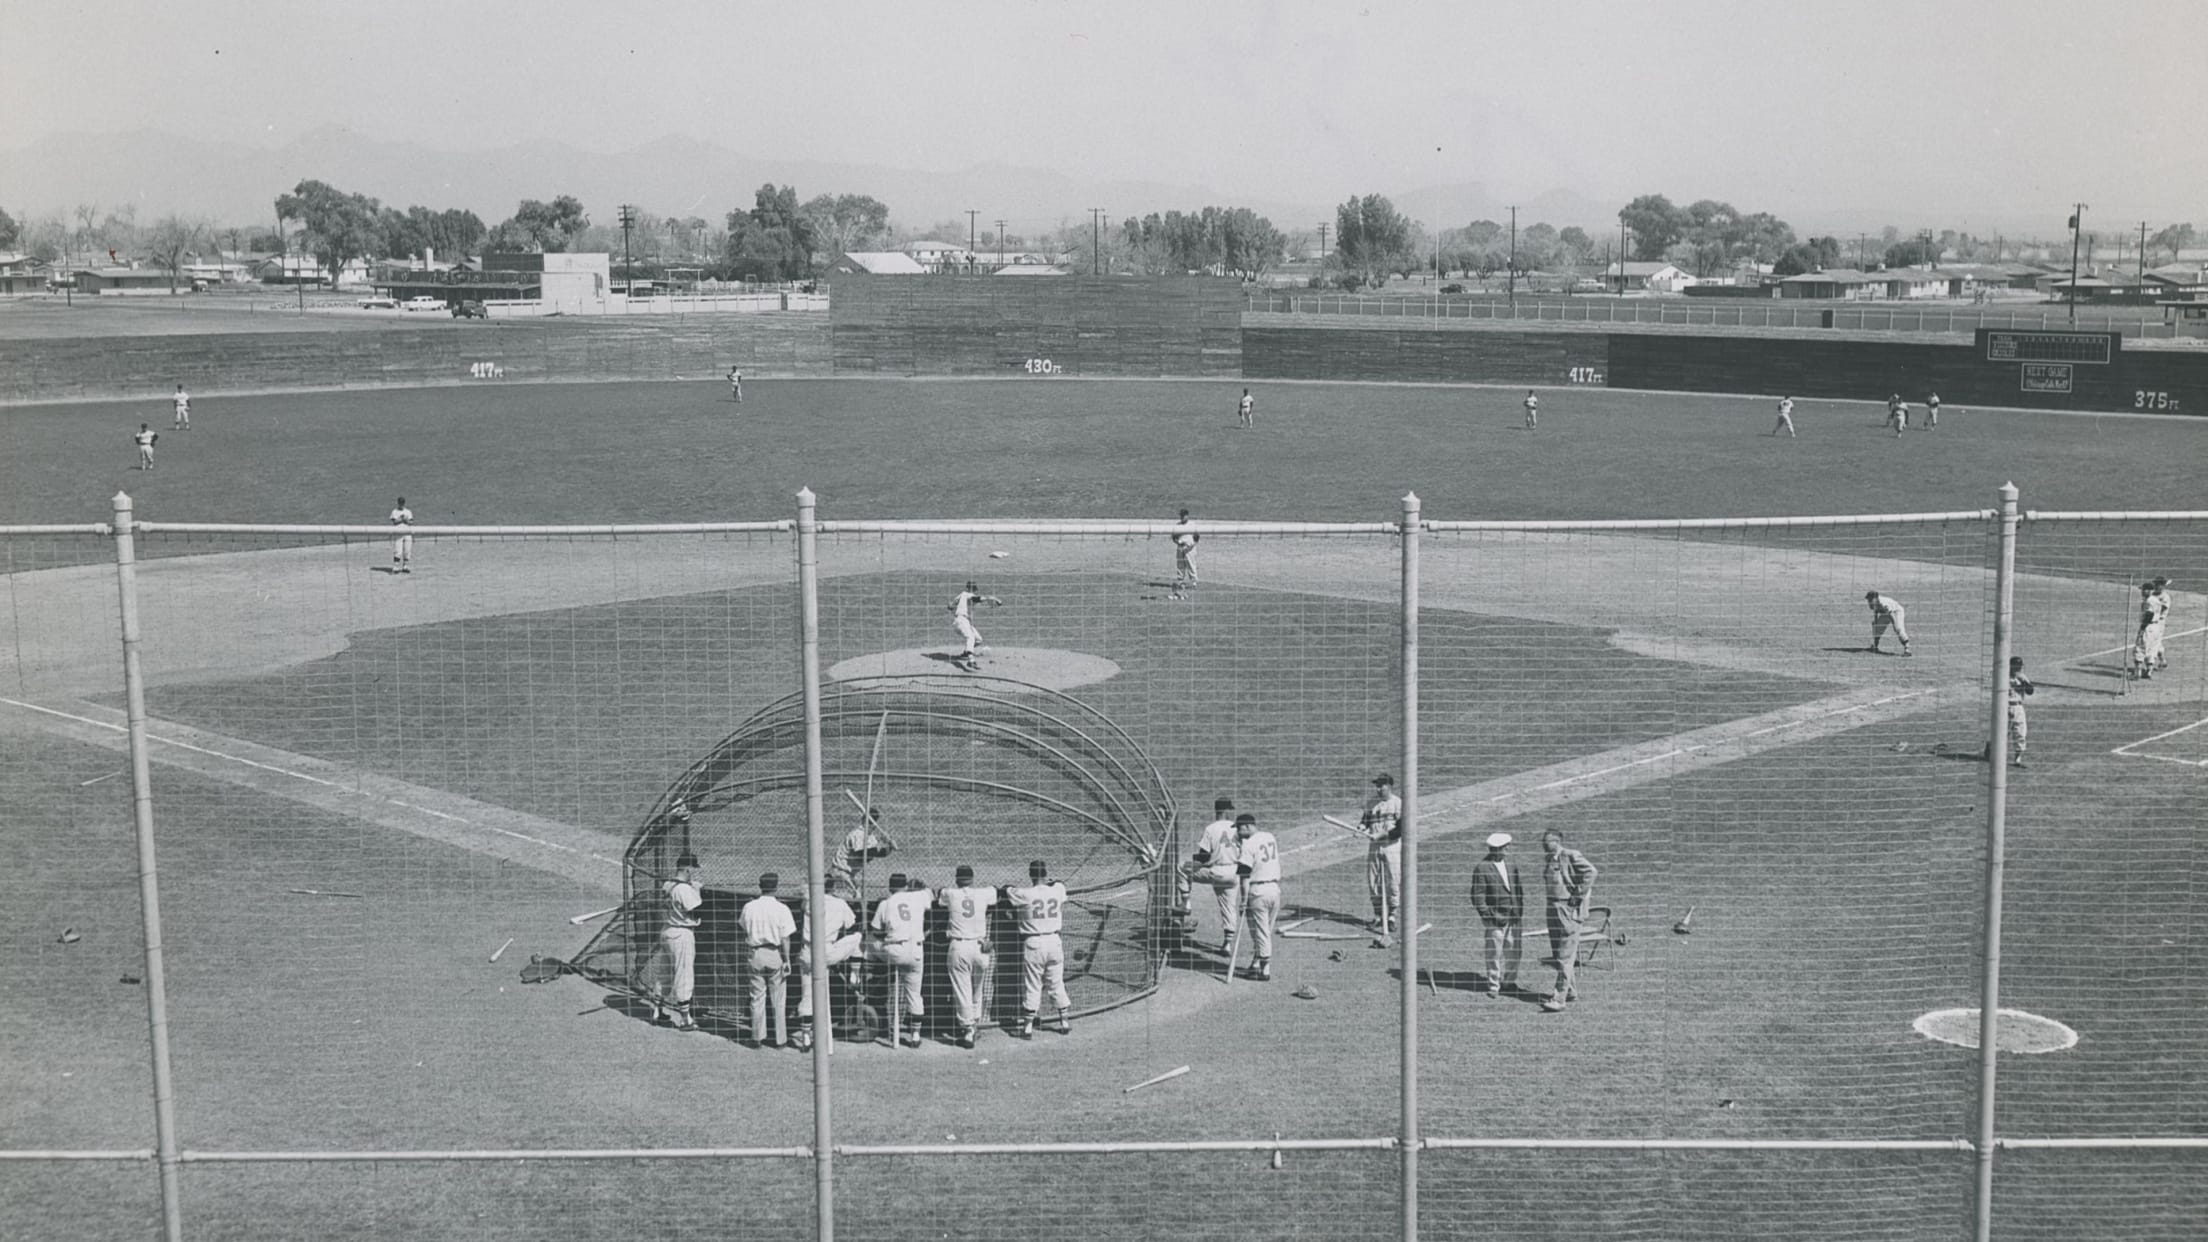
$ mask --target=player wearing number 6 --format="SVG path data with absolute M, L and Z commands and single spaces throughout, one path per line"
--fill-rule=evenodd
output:
M 977 995 L 977 980 L 985 982 L 990 968 L 988 925 L 991 908 L 997 903 L 997 890 L 990 886 L 974 884 L 974 869 L 967 864 L 955 868 L 955 885 L 941 892 L 938 900 L 945 910 L 949 943 L 948 971 L 957 1013 L 960 1047 L 975 1048 L 979 1029 L 985 1017 Z
M 1070 1034 L 1070 997 L 1064 981 L 1064 951 L 1060 934 L 1067 897 L 1065 885 L 1049 878 L 1047 862 L 1035 860 L 1029 864 L 1030 885 L 1006 888 L 1005 899 L 1018 909 L 1018 927 L 1023 939 L 1024 988 L 1021 1038 L 1032 1038 L 1046 987 L 1059 1014 L 1056 1030 L 1061 1034 Z

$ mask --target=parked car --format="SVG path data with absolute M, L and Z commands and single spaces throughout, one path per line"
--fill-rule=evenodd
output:
M 418 295 L 407 299 L 401 304 L 401 309 L 408 312 L 443 312 L 449 308 L 444 299 L 427 295 Z
M 488 319 L 487 309 L 482 301 L 464 300 L 451 304 L 451 313 L 454 318 L 465 318 Z
M 397 310 L 400 304 L 396 299 L 386 296 L 374 296 L 360 299 L 357 304 L 361 309 L 370 310 Z

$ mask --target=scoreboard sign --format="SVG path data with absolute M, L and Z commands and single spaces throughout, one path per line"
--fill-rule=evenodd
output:
M 2038 330 L 1980 328 L 1977 334 L 1982 355 L 1987 361 L 2000 362 L 2109 366 L 2120 349 L 2121 334 Z M 2032 390 L 2029 385 L 2030 373 L 2027 369 L 2027 391 Z
M 2021 391 L 2032 393 L 2071 393 L 2073 389 L 2073 366 L 2066 363 L 2023 363 L 2021 367 Z

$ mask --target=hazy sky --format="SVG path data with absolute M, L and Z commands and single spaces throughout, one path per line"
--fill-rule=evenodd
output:
M 709 140 L 740 153 L 941 169 L 997 163 L 1214 187 L 1229 194 L 1333 201 L 1341 192 L 1477 180 L 1506 195 L 1565 188 L 1611 198 L 1648 190 L 1786 211 L 1900 201 L 1935 209 L 2036 207 L 2081 198 L 2107 209 L 2208 218 L 2208 170 L 2197 65 L 2208 44 L 2208 2 L 2042 0 L 1646 0 L 1612 3 L 1138 1 L 833 3 L 665 0 L 633 6 L 553 0 L 207 0 L 155 3 L 0 0 L 11 53 L 0 81 L 0 148 L 54 134 L 151 128 L 202 138 L 277 145 L 323 124 L 460 151 L 544 138 L 611 152 L 671 133 Z

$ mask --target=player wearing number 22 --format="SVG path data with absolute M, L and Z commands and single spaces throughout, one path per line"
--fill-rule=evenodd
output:
M 1281 867 L 1277 840 L 1271 833 L 1261 830 L 1255 814 L 1243 813 L 1235 817 L 1237 870 L 1244 892 L 1244 917 L 1253 937 L 1254 956 L 1246 977 L 1258 980 L 1270 980 L 1275 926 L 1281 905 Z
M 948 971 L 957 1014 L 960 1046 L 973 1049 L 984 1017 L 977 997 L 977 981 L 986 978 L 990 965 L 988 927 L 991 908 L 996 904 L 998 894 L 994 887 L 974 884 L 974 869 L 966 864 L 955 868 L 956 885 L 941 891 L 938 899 L 946 914 L 948 945 Z
M 1064 981 L 1065 958 L 1061 934 L 1067 891 L 1063 883 L 1050 879 L 1047 863 L 1036 859 L 1029 864 L 1030 884 L 1006 888 L 1005 898 L 1017 911 L 1018 928 L 1023 938 L 1024 987 L 1021 1038 L 1032 1038 L 1046 987 L 1059 1014 L 1056 1030 L 1061 1034 L 1070 1034 L 1070 997 Z

